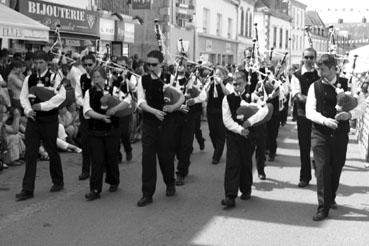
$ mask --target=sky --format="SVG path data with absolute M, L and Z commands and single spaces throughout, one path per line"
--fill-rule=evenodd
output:
M 344 22 L 360 22 L 364 16 L 369 20 L 369 0 L 298 0 L 308 6 L 308 10 L 317 10 L 322 19 L 326 23 L 337 23 L 338 19 L 342 18 Z

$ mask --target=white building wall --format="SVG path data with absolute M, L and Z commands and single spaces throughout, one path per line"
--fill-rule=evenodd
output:
M 305 33 L 305 9 L 302 8 L 294 5 L 291 6 L 292 18 L 291 39 L 290 48 L 291 64 L 300 64 L 302 56 L 302 53 L 305 48 L 309 47 Z
M 238 11 L 238 50 L 237 61 L 239 65 L 243 60 L 244 58 L 244 52 L 247 48 L 252 46 L 252 41 L 254 37 L 254 29 L 255 18 L 254 13 L 255 15 L 254 6 L 256 1 L 245 0 L 241 0 L 240 5 Z M 244 11 L 244 18 L 242 18 L 242 12 L 242 8 Z M 244 24 L 242 26 L 241 23 L 242 19 L 243 19 Z M 248 17 L 247 22 L 246 20 L 246 16 Z M 246 34 L 246 30 L 247 28 L 247 32 Z M 245 14 L 248 13 L 248 15 Z M 243 28 L 243 30 L 240 29 Z M 251 20 L 250 18 L 251 15 Z

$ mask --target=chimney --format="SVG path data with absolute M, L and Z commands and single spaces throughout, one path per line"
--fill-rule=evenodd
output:
M 367 23 L 367 20 L 365 16 L 362 18 L 362 23 Z
M 338 19 L 338 24 L 342 24 L 343 23 L 343 19 L 341 18 Z

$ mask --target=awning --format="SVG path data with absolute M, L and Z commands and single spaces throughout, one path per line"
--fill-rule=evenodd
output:
M 4 38 L 22 40 L 42 41 L 49 42 L 49 27 L 45 26 L 38 22 L 0 3 L 0 38 Z

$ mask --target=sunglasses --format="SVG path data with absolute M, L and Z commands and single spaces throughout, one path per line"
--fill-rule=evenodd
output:
M 82 65 L 87 66 L 89 67 L 95 65 L 92 63 L 85 63 Z
M 237 87 L 241 85 L 242 83 L 235 82 L 234 84 L 233 82 L 233 86 Z
M 149 66 L 153 66 L 154 67 L 158 65 L 160 63 L 146 63 L 148 67 Z
M 311 60 L 315 58 L 314 56 L 304 56 L 305 59 L 311 59 Z
M 251 56 L 247 56 L 246 59 L 251 59 L 252 57 Z

